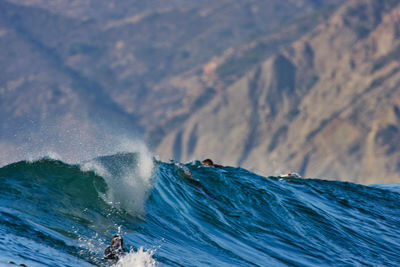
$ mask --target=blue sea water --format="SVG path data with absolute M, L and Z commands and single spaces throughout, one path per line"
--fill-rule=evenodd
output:
M 138 153 L 120 153 L 115 155 L 103 156 L 78 164 L 68 164 L 59 160 L 44 158 L 38 160 L 17 162 L 0 168 L 0 266 L 10 266 L 9 261 L 30 266 L 179 266 L 400 266 L 400 190 L 398 185 L 384 185 L 366 186 L 345 182 L 295 178 L 264 177 L 241 168 L 225 167 L 221 169 L 205 166 L 196 161 L 185 164 L 170 162 L 161 162 Z M 130 253 L 116 263 L 102 259 L 104 250 L 108 245 L 111 238 L 116 233 L 121 234 Z

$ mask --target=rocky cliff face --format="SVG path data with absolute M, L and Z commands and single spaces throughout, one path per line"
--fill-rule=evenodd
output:
M 400 67 L 399 56 L 400 6 L 394 1 L 359 0 L 347 2 L 338 8 L 332 16 L 309 33 L 258 65 L 219 93 L 202 109 L 166 137 L 157 149 L 162 154 L 169 154 L 180 160 L 188 160 L 194 158 L 212 157 L 224 164 L 245 166 L 267 175 L 279 172 L 296 171 L 307 177 L 330 177 L 336 179 L 349 179 L 362 183 L 399 182 L 400 156 L 397 142 L 400 132 L 399 125 Z
M 29 146 L 25 150 L 34 150 L 47 141 L 59 143 L 67 137 L 71 140 L 67 145 L 84 143 L 96 140 L 105 128 L 118 132 L 123 128 L 125 133 L 144 136 L 149 144 L 158 144 L 165 134 L 203 105 L 214 90 L 201 83 L 200 87 L 189 90 L 179 82 L 183 73 L 200 71 L 203 64 L 229 47 L 244 44 L 250 39 L 264 34 L 279 26 L 311 12 L 323 6 L 324 2 L 319 0 L 265 1 L 248 0 L 239 2 L 202 0 L 198 1 L 173 0 L 127 1 L 90 0 L 84 1 L 10 0 L 0 2 L 0 131 L 1 162 L 16 160 L 11 157 L 22 146 Z M 75 137 L 71 137 L 71 129 L 76 129 Z
M 148 1 L 144 2 L 120 1 L 59 1 L 55 4 L 47 0 L 9 0 L 0 3 L 0 115 L 0 162 L 10 161 L 10 155 L 26 143 L 28 150 L 49 140 L 49 134 L 41 137 L 43 130 L 53 132 L 51 139 L 58 143 L 75 128 L 73 135 L 79 139 L 75 147 L 98 139 L 105 125 L 112 130 L 124 127 L 127 132 L 136 132 L 165 159 L 169 157 L 182 161 L 210 157 L 223 164 L 246 167 L 265 175 L 296 171 L 307 177 L 322 177 L 368 183 L 398 182 L 400 177 L 400 148 L 397 141 L 400 134 L 400 100 L 399 96 L 400 74 L 400 8 L 397 0 L 376 1 L 372 0 L 326 1 L 311 0 L 271 1 L 190 1 Z M 72 142 L 61 143 L 67 150 Z

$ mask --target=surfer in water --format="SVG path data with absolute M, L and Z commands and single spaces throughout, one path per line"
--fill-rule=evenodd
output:
M 207 166 L 211 166 L 217 168 L 223 168 L 223 167 L 222 165 L 214 164 L 212 160 L 210 159 L 206 159 L 202 161 L 202 164 Z
M 118 261 L 126 252 L 126 250 L 123 245 L 123 240 L 122 236 L 118 235 L 116 235 L 112 238 L 111 243 L 111 245 L 106 248 L 104 254 L 104 259 L 108 259 Z

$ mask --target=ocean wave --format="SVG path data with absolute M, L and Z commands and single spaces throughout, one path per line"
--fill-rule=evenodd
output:
M 102 194 L 102 196 L 105 200 L 116 208 L 126 210 L 134 215 L 143 214 L 145 202 L 153 185 L 151 180 L 154 169 L 153 159 L 148 153 L 121 153 L 116 155 L 99 157 L 81 165 L 81 170 L 85 172 L 91 171 L 104 178 L 108 186 L 107 194 Z
M 366 186 L 345 182 L 287 177 L 264 177 L 241 168 L 225 167 L 220 169 L 206 166 L 197 161 L 184 164 L 172 162 L 166 163 L 155 160 L 149 154 L 133 153 L 117 153 L 77 164 L 68 164 L 56 159 L 44 158 L 32 161 L 21 161 L 0 168 L 0 229 L 3 237 L 0 244 L 5 250 L 0 260 L 2 264 L 8 260 L 31 265 L 47 265 L 76 266 L 89 265 L 108 266 L 116 263 L 102 259 L 104 250 L 115 233 L 123 235 L 129 252 L 116 266 L 153 266 L 158 264 L 165 266 L 266 266 L 312 266 L 335 265 L 345 266 L 362 265 L 395 265 L 399 263 L 400 196 L 396 185 L 382 185 Z

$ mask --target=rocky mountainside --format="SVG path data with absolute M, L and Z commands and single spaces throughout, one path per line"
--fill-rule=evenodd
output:
M 22 151 L 33 150 L 45 143 L 57 142 L 56 146 L 63 146 L 63 154 L 72 144 L 79 148 L 82 143 L 89 143 L 94 140 L 104 131 L 145 136 L 148 143 L 156 145 L 164 135 L 173 128 L 173 121 L 178 121 L 191 115 L 180 111 L 184 103 L 201 103 L 206 89 L 202 87 L 189 91 L 170 82 L 172 78 L 190 70 L 201 70 L 203 64 L 230 47 L 245 44 L 249 40 L 269 33 L 279 26 L 311 13 L 332 1 L 309 0 L 271 1 L 248 0 L 234 2 L 225 0 L 219 1 L 204 0 L 198 1 L 172 0 L 127 1 L 91 0 L 78 1 L 22 0 L 9 0 L 0 2 L 0 124 L 0 146 L 3 152 L 0 156 L 0 162 L 8 161 L 18 148 Z M 59 142 L 68 138 L 68 142 Z
M 209 157 L 222 164 L 247 167 L 266 176 L 295 170 L 304 176 L 350 180 L 362 183 L 400 182 L 400 148 L 397 143 L 400 132 L 400 100 L 398 90 L 400 82 L 400 7 L 397 0 L 372 0 L 322 1 L 316 0 L 266 1 L 250 0 L 233 2 L 204 0 L 198 1 L 126 1 L 87 0 L 83 1 L 10 0 L 0 2 L 0 127 L 0 162 L 9 161 L 13 152 L 33 149 L 51 141 L 67 150 L 72 146 L 80 147 L 102 137 L 102 131 L 132 133 L 141 136 L 163 159 L 172 158 L 182 161 Z
M 267 175 L 282 172 L 296 171 L 307 177 L 326 177 L 356 181 L 360 183 L 387 183 L 400 181 L 400 153 L 398 142 L 400 134 L 400 7 L 397 1 L 355 0 L 344 3 L 328 19 L 287 47 L 274 54 L 234 81 L 226 89 L 222 90 L 203 108 L 163 139 L 158 148 L 161 154 L 168 154 L 183 161 L 195 158 L 212 157 L 223 164 L 243 166 Z M 231 62 L 228 57 L 212 66 L 217 77 L 225 62 Z

